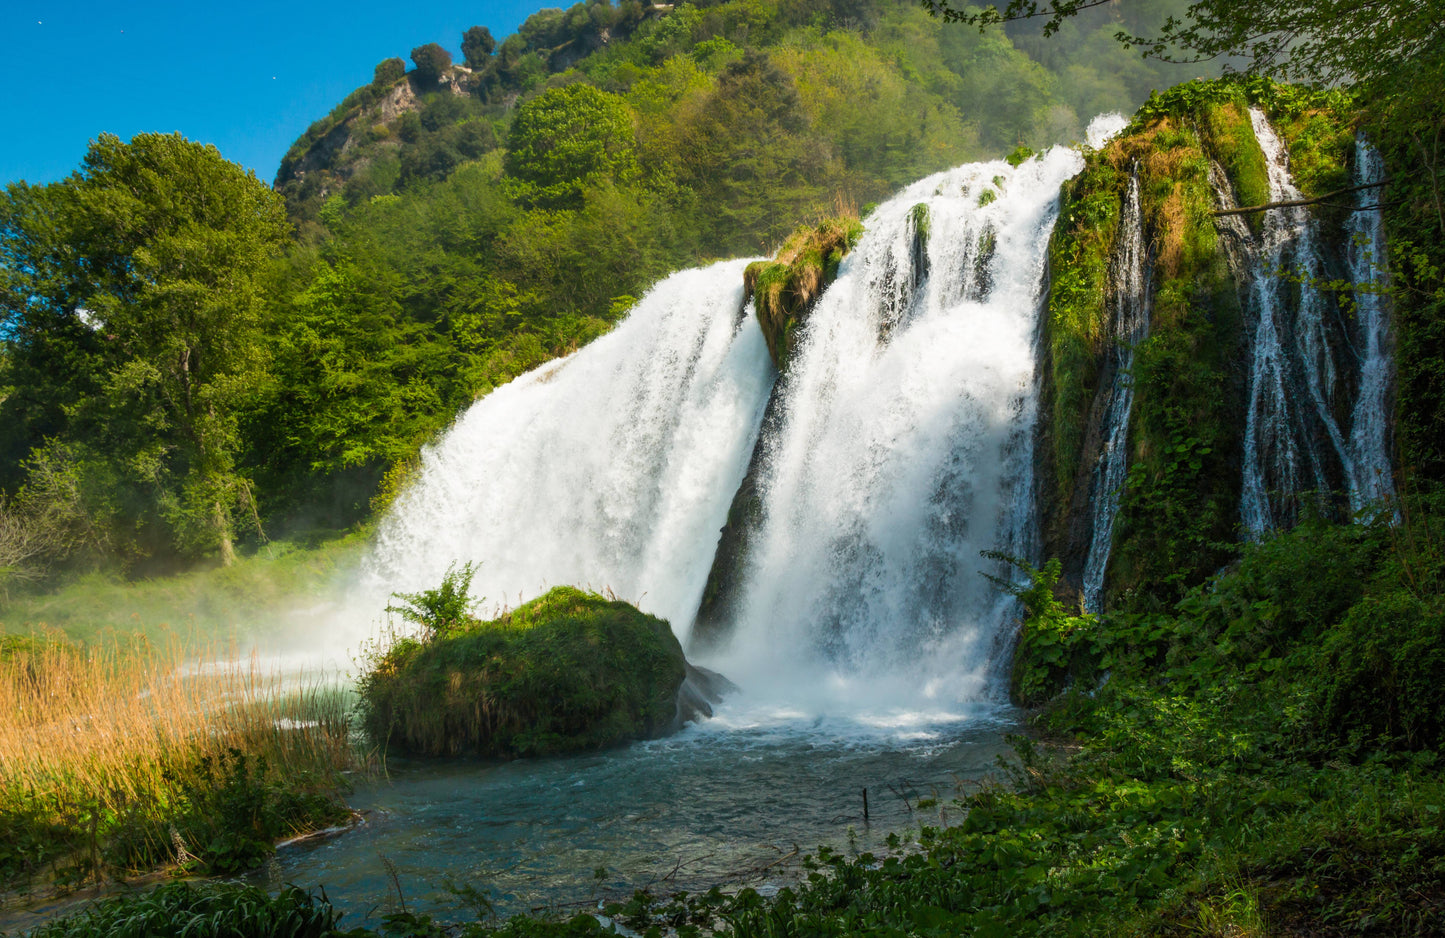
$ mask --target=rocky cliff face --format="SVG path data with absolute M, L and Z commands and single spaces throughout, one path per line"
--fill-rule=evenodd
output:
M 1279 201 L 1300 201 L 1348 186 L 1355 161 L 1353 119 L 1341 97 L 1258 83 L 1195 82 L 1150 99 L 1123 134 L 1087 157 L 1086 169 L 1066 186 L 1051 249 L 1051 281 L 1044 347 L 1043 445 L 1038 448 L 1045 555 L 1062 559 L 1065 589 L 1085 599 L 1093 582 L 1092 608 L 1125 598 L 1141 583 L 1186 585 L 1200 581 L 1224 561 L 1221 546 L 1292 522 L 1306 511 L 1344 518 L 1349 512 L 1352 456 L 1342 441 L 1351 436 L 1368 338 L 1355 319 L 1349 294 L 1325 286 L 1347 279 L 1348 211 L 1333 203 L 1224 216 L 1220 212 Z M 1252 523 L 1245 496 L 1252 486 L 1269 507 L 1265 522 Z M 1150 310 L 1141 328 L 1121 312 L 1140 301 Z M 1116 405 L 1122 379 L 1134 401 L 1121 413 Z M 1100 513 L 1100 498 L 1113 498 L 1114 511 Z M 1137 192 L 1138 210 L 1129 212 L 1131 186 Z M 1143 246 L 1128 258 L 1131 238 Z

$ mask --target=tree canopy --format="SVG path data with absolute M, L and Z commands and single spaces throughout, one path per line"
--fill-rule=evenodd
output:
M 1195 0 L 1181 17 L 1170 16 L 1153 36 L 1120 31 L 1117 38 L 1163 61 L 1196 62 L 1236 56 L 1246 60 L 1251 71 L 1288 78 L 1327 82 L 1382 80 L 1424 59 L 1440 60 L 1442 23 L 1445 19 L 1445 3 L 1437 0 Z M 951 0 L 921 0 L 923 6 L 947 21 L 982 27 L 1021 20 L 1041 20 L 1045 36 L 1057 32 L 1063 22 L 1084 10 L 1108 4 L 1110 0 L 1011 0 L 1004 6 L 964 7 Z
M 524 199 L 547 208 L 578 204 L 584 187 L 600 180 L 626 182 L 637 176 L 638 168 L 632 116 L 624 99 L 586 84 L 577 83 L 550 90 L 517 109 L 507 141 L 506 170 L 517 182 Z
M 451 54 L 437 43 L 429 43 L 416 47 L 411 51 L 410 56 L 415 65 L 418 76 L 425 81 L 436 82 L 440 77 L 452 64 Z
M 237 510 L 251 506 L 250 484 L 237 472 L 238 411 L 267 373 L 256 273 L 290 236 L 281 199 L 251 173 L 223 159 L 217 150 L 173 135 L 139 134 L 128 143 L 104 133 L 92 145 L 81 170 L 63 182 L 41 187 L 13 184 L 5 193 L 0 243 L 5 281 L 0 296 L 0 320 L 10 337 L 7 377 L 28 371 L 52 372 L 51 381 L 29 386 L 42 400 L 0 405 L 32 448 L 69 437 L 83 439 L 77 472 L 108 477 L 136 515 L 167 527 L 179 547 L 230 553 Z
M 496 43 L 489 29 L 483 26 L 473 26 L 464 32 L 462 40 L 462 52 L 467 65 L 472 68 L 478 68 L 483 67 L 495 48 Z

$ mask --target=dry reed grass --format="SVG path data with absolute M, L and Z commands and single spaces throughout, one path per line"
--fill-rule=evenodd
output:
M 53 863 L 87 835 L 92 859 L 110 827 L 144 812 L 152 830 L 164 830 L 205 785 L 224 786 L 226 762 L 244 755 L 252 772 L 265 772 L 254 780 L 282 791 L 289 785 L 311 794 L 328 789 L 333 800 L 341 772 L 358 765 L 351 743 L 346 700 L 317 676 L 284 674 L 255 658 L 222 653 L 188 654 L 178 640 L 160 643 L 139 639 L 82 647 L 47 636 L 0 646 L 0 828 L 39 840 L 28 863 L 11 856 L 9 873 L 36 872 L 36 859 Z M 152 856 L 183 853 L 179 846 L 149 844 Z M 0 849 L 0 874 L 7 864 Z M 52 841 L 48 856 L 43 840 Z

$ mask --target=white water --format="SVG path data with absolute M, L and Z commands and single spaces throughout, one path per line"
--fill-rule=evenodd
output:
M 1354 294 L 1357 325 L 1363 344 L 1358 396 L 1352 413 L 1349 448 L 1351 458 L 1350 501 L 1353 513 L 1394 496 L 1390 451 L 1389 426 L 1393 344 L 1387 299 L 1383 292 L 1389 283 L 1383 213 L 1379 188 L 1368 188 L 1357 193 L 1355 209 L 1346 227 L 1350 234 L 1348 259 Z M 1384 164 L 1380 155 L 1362 135 L 1356 142 L 1355 184 L 1377 184 L 1384 179 Z
M 1036 549 L 1033 472 L 1036 342 L 1044 261 L 1062 182 L 1083 166 L 1078 152 L 1059 148 L 1014 169 L 1002 161 L 966 166 L 922 180 L 880 207 L 800 335 L 764 483 L 765 515 L 731 639 L 712 662 L 745 688 L 742 699 L 719 716 L 745 726 L 830 714 L 888 733 L 987 707 L 999 698 L 989 678 L 1006 662 L 1015 613 L 1011 600 L 983 577 L 982 549 L 1000 549 L 1031 559 Z M 384 520 L 367 567 L 367 592 L 379 608 L 388 592 L 433 588 L 452 562 L 480 563 L 472 588 L 492 605 L 519 603 L 561 583 L 608 589 L 669 620 L 685 641 L 730 501 L 743 476 L 775 375 L 753 316 L 738 321 L 744 261 L 678 274 L 658 285 L 614 332 L 568 358 L 522 377 L 475 404 L 424 457 L 419 476 Z M 898 273 L 911 270 L 909 210 L 920 201 L 930 206 L 929 274 L 916 285 Z
M 1104 419 L 1104 444 L 1091 481 L 1091 538 L 1083 575 L 1084 609 L 1095 614 L 1103 611 L 1105 574 L 1113 540 L 1113 529 L 1126 476 L 1128 429 L 1134 394 L 1132 375 L 1135 347 L 1147 337 L 1150 317 L 1149 279 L 1137 169 L 1131 175 L 1127 199 L 1119 224 L 1119 236 L 1110 271 L 1114 316 L 1113 331 L 1117 344 L 1116 365 Z
M 437 445 L 424 451 L 421 472 L 384 519 L 366 571 L 373 595 L 435 587 L 452 562 L 479 562 L 472 595 L 512 607 L 559 584 L 609 590 L 674 623 L 688 622 L 696 608 L 732 494 L 740 482 L 774 377 L 761 332 L 751 315 L 739 321 L 745 260 L 675 274 L 655 287 L 614 331 L 574 354 L 521 377 L 471 406 Z
M 1315 285 L 1323 274 L 1314 225 L 1307 209 L 1299 206 L 1265 212 L 1262 237 L 1254 249 L 1255 272 L 1251 306 L 1256 320 L 1250 344 L 1249 402 L 1245 436 L 1241 512 L 1246 532 L 1252 539 L 1294 520 L 1299 495 L 1309 490 L 1321 495 L 1330 491 L 1329 460 L 1344 467 L 1344 477 L 1351 477 L 1351 459 L 1333 411 L 1333 393 L 1338 373 L 1325 329 L 1325 300 Z M 1267 161 L 1271 203 L 1303 198 L 1291 181 L 1287 151 L 1261 110 L 1250 108 L 1252 126 Z
M 868 230 L 810 316 L 782 388 L 784 410 L 778 432 L 770 438 L 760 488 L 765 518 L 752 540 L 731 641 L 710 663 L 737 680 L 755 697 L 790 702 L 802 712 L 853 712 L 886 722 L 900 711 L 940 714 L 991 694 L 993 667 L 1006 657 L 1015 614 L 1010 600 L 981 574 L 995 568 L 978 553 L 994 548 L 1031 559 L 1035 548 L 1033 453 L 1036 340 L 1046 250 L 1062 182 L 1083 166 L 1078 153 L 1059 148 L 1014 169 L 1002 161 L 965 166 L 922 180 L 879 207 L 867 221 Z M 908 270 L 912 238 L 908 212 L 920 201 L 930 208 L 929 273 L 900 313 L 896 271 Z M 978 206 L 983 192 L 995 193 L 990 205 Z

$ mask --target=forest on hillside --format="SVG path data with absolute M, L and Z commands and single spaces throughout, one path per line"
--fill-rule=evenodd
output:
M 1119 46 L 1115 31 L 1151 29 L 1182 6 L 1175 0 L 1093 11 L 1067 24 L 1063 43 L 1027 25 L 987 32 L 948 26 L 903 0 L 725 0 L 664 8 L 591 0 L 564 10 L 541 10 L 499 43 L 480 25 L 462 37 L 462 63 L 435 42 L 378 64 L 375 77 L 306 131 L 283 160 L 274 191 L 206 147 L 147 133 L 127 142 L 102 134 L 71 179 L 49 185 L 10 184 L 0 205 L 0 574 L 10 587 L 97 562 L 144 572 L 220 555 L 287 530 L 341 527 L 366 517 L 392 493 L 421 448 L 473 398 L 605 332 L 662 274 L 715 257 L 770 253 L 795 225 L 862 209 L 911 180 L 954 164 L 1081 137 L 1083 123 L 1102 110 L 1129 110 L 1182 73 Z

